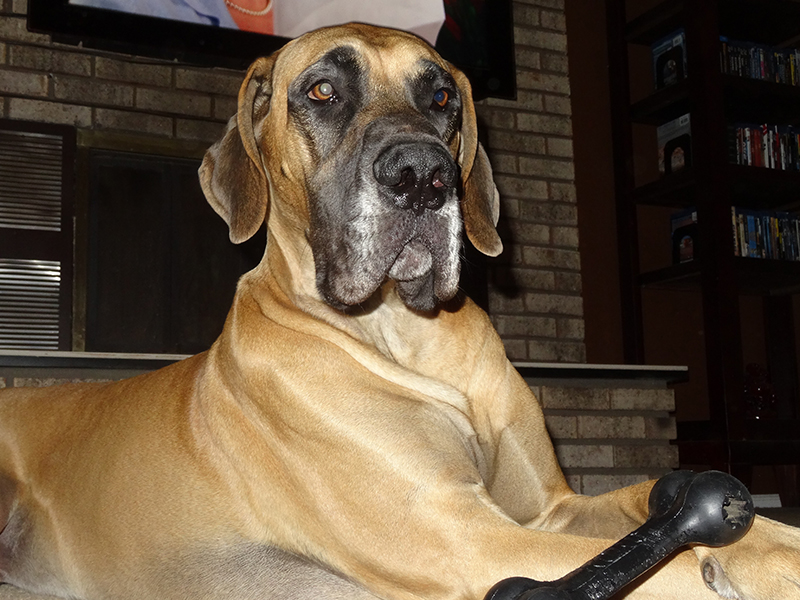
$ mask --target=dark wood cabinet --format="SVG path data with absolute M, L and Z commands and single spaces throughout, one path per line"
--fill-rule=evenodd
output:
M 258 263 L 264 252 L 265 234 L 263 229 L 252 240 L 237 246 L 229 242 L 227 225 L 208 205 L 200 188 L 197 173 L 200 161 L 98 150 L 90 153 L 89 169 L 86 351 L 149 353 L 194 353 L 207 349 L 220 333 L 233 298 L 238 277 Z
M 607 0 L 609 68 L 617 209 L 618 241 L 626 362 L 645 362 L 645 334 L 642 303 L 643 290 L 694 289 L 701 297 L 708 410 L 708 419 L 680 422 L 678 432 L 682 464 L 705 465 L 729 471 L 748 482 L 755 465 L 774 465 L 783 470 L 784 503 L 797 503 L 796 465 L 800 464 L 800 418 L 792 295 L 800 291 L 800 262 L 747 258 L 734 255 L 731 208 L 790 211 L 800 210 L 800 173 L 731 164 L 729 128 L 738 121 L 800 126 L 800 87 L 724 74 L 720 66 L 721 37 L 774 46 L 800 45 L 800 3 L 784 0 L 668 0 L 631 19 L 626 13 L 631 3 L 624 0 Z M 641 207 L 672 207 L 676 210 L 696 206 L 698 238 L 701 251 L 692 262 L 642 269 L 641 254 L 648 245 L 667 242 L 640 237 Z M 746 404 L 740 300 L 746 293 L 763 296 L 763 329 L 769 371 L 778 405 L 770 415 L 753 415 Z M 643 127 L 653 128 L 686 113 L 691 115 L 692 165 L 680 172 L 643 182 L 637 162 L 643 160 L 637 131 Z M 688 68 L 685 80 L 632 100 L 641 82 L 632 80 L 632 56 L 681 27 L 684 31 Z

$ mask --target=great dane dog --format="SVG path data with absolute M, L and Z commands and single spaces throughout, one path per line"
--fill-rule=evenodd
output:
M 237 111 L 223 138 L 208 151 L 199 173 L 207 199 L 228 224 L 232 242 L 247 240 L 267 220 L 268 246 L 260 266 L 241 278 L 223 333 L 208 351 L 153 373 L 120 382 L 4 391 L 0 396 L 0 579 L 17 587 L 67 598 L 117 599 L 480 600 L 497 581 L 512 575 L 554 580 L 591 558 L 646 519 L 648 483 L 592 498 L 573 494 L 560 471 L 537 400 L 512 366 L 485 312 L 457 294 L 462 230 L 480 252 L 495 256 L 503 249 L 496 231 L 498 196 L 487 157 L 478 142 L 470 88 L 465 76 L 413 35 L 359 24 L 313 31 L 252 65 L 242 86 Z M 686 550 L 628 592 L 631 598 L 791 600 L 800 598 L 800 531 L 760 518 L 743 540 L 727 548 Z

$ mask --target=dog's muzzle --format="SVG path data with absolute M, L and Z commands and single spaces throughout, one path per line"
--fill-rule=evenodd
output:
M 450 298 L 457 292 L 460 267 L 461 232 L 463 227 L 458 199 L 459 168 L 446 145 L 434 135 L 426 123 L 412 123 L 406 117 L 374 120 L 365 130 L 354 152 L 340 154 L 341 161 L 318 177 L 326 185 L 315 188 L 311 240 L 316 266 L 317 286 L 323 298 L 333 307 L 344 308 L 364 303 L 387 279 L 395 282 L 398 293 L 407 306 L 419 310 L 431 310 L 440 302 Z M 353 168 L 357 176 L 350 182 L 334 175 Z
M 412 210 L 416 215 L 420 215 L 426 210 L 438 210 L 443 206 L 449 194 L 454 188 L 457 176 L 457 167 L 449 154 L 442 146 L 424 142 L 407 142 L 390 146 L 381 153 L 373 164 L 373 171 L 376 181 L 385 188 L 385 192 L 398 208 Z

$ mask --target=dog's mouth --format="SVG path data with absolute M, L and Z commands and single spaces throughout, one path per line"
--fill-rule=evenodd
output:
M 364 236 L 362 222 L 352 222 L 336 252 L 315 254 L 317 269 L 317 286 L 326 302 L 335 308 L 342 309 L 363 304 L 387 281 L 394 281 L 397 292 L 405 304 L 415 310 L 430 312 L 440 303 L 453 297 L 457 291 L 460 271 L 460 215 L 457 202 L 449 202 L 448 210 L 452 215 L 431 217 L 427 215 L 420 216 L 414 235 L 409 235 L 403 220 L 398 223 L 390 217 L 369 220 L 376 228 Z
M 418 240 L 414 240 L 404 247 L 390 268 L 388 274 L 390 278 L 398 282 L 410 282 L 429 275 L 433 267 L 433 258 L 430 251 L 423 243 Z
M 414 240 L 404 247 L 389 270 L 388 277 L 396 282 L 399 295 L 407 305 L 423 310 L 428 310 L 432 309 L 436 299 L 433 254 L 420 240 Z
M 460 271 L 461 221 L 459 206 L 454 191 L 441 209 L 416 216 L 410 210 L 398 214 L 397 208 L 388 207 L 383 200 L 368 205 L 360 214 L 341 227 L 333 240 L 328 229 L 312 237 L 317 275 L 317 287 L 325 301 L 332 306 L 340 309 L 363 304 L 387 281 L 394 281 L 397 292 L 407 306 L 418 311 L 432 311 L 437 304 L 453 297 L 457 291 Z

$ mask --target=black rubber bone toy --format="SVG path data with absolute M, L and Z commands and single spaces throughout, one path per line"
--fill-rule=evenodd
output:
M 503 580 L 494 586 L 486 595 L 485 600 L 607 600 L 623 587 L 684 545 L 695 544 L 717 547 L 728 545 L 740 539 L 750 529 L 754 516 L 754 508 L 751 496 L 743 484 L 728 474 L 712 471 L 697 474 L 687 471 L 677 471 L 665 476 L 654 485 L 649 498 L 649 518 L 643 525 L 581 567 L 556 581 L 542 582 L 520 577 Z

